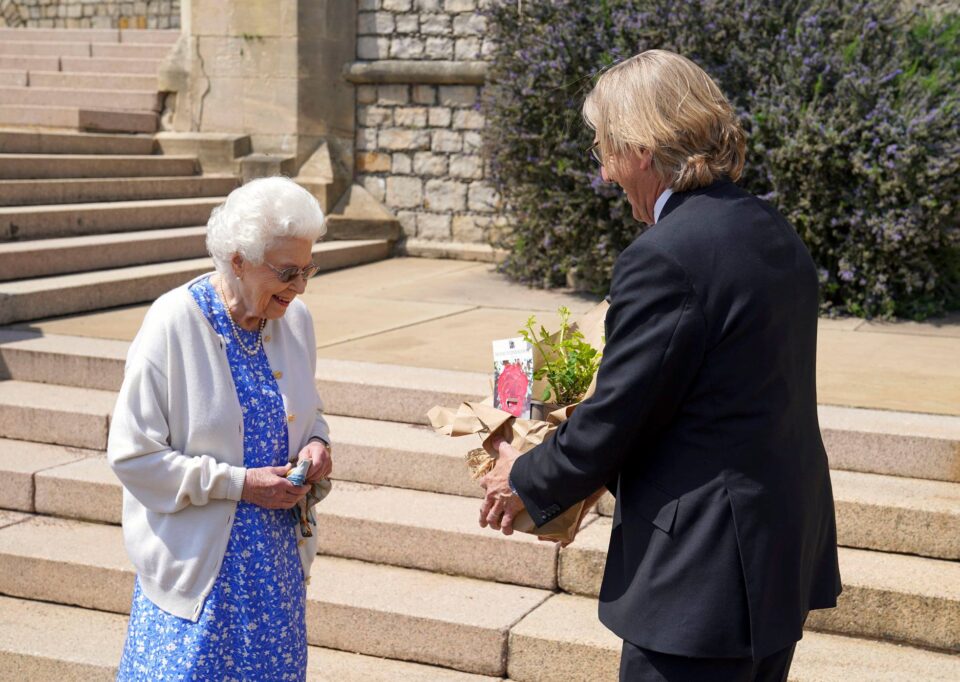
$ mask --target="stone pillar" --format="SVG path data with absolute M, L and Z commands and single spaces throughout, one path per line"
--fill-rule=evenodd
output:
M 293 157 L 296 170 L 309 161 L 312 168 L 328 166 L 337 177 L 351 178 L 353 170 L 354 98 L 353 86 L 342 77 L 344 65 L 353 61 L 356 48 L 356 0 L 181 0 L 182 35 L 175 58 L 161 71 L 161 83 L 178 93 L 176 107 L 167 125 L 176 132 L 248 134 L 255 153 Z

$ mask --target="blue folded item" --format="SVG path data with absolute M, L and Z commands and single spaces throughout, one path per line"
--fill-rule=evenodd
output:
M 313 533 L 312 528 L 316 526 L 316 521 L 312 508 L 330 492 L 331 484 L 329 480 L 323 479 L 313 483 L 305 498 L 290 510 L 293 523 L 299 525 L 301 537 L 312 537 Z M 307 484 L 307 476 L 312 462 L 308 458 L 297 463 L 286 475 L 289 481 L 295 485 L 299 486 Z

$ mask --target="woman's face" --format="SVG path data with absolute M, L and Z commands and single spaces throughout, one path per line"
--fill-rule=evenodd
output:
M 306 281 L 299 274 L 289 282 L 285 283 L 281 281 L 276 271 L 269 266 L 281 270 L 291 267 L 304 268 L 312 263 L 312 241 L 305 239 L 288 237 L 276 240 L 264 254 L 264 262 L 258 265 L 245 261 L 239 256 L 234 257 L 234 271 L 239 270 L 237 283 L 238 293 L 243 303 L 246 315 L 260 318 L 277 319 L 284 315 L 289 305 L 296 296 L 303 293 L 306 287 Z

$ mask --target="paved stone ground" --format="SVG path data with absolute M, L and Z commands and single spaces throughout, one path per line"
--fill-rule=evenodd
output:
M 509 282 L 488 265 L 458 261 L 400 258 L 316 276 L 304 296 L 315 318 L 319 357 L 468 371 L 487 372 L 491 365 L 490 340 L 514 336 L 532 312 L 549 327 L 555 325 L 557 307 L 563 303 L 576 313 L 588 310 L 595 302 L 595 298 L 531 289 Z M 960 416 L 960 315 L 922 323 L 906 322 L 886 323 L 849 318 L 820 320 L 818 375 L 819 401 L 825 404 L 954 415 Z M 140 305 L 20 325 L 48 333 L 128 340 L 134 336 L 148 306 Z

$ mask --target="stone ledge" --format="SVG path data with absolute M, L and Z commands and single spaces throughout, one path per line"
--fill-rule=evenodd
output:
M 485 83 L 488 65 L 485 61 L 438 61 L 416 60 L 380 60 L 378 61 L 354 62 L 345 66 L 344 73 L 346 80 L 356 84 L 403 84 L 408 83 L 429 84 L 481 85 Z
M 507 254 L 504 250 L 498 249 L 486 244 L 469 243 L 448 241 L 435 241 L 420 239 L 408 238 L 402 248 L 405 255 L 416 257 L 439 258 L 496 263 L 502 262 Z

